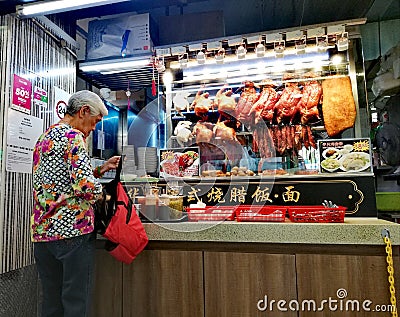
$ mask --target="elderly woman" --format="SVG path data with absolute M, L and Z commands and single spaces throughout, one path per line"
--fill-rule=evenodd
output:
M 31 233 L 34 244 L 34 254 L 43 290 L 42 316 L 67 317 L 81 317 L 89 315 L 90 305 L 90 295 L 93 273 L 95 244 L 93 203 L 101 196 L 102 187 L 98 179 L 107 171 L 118 167 L 119 157 L 112 157 L 104 165 L 93 170 L 91 166 L 90 158 L 86 150 L 85 139 L 108 112 L 102 100 L 95 93 L 85 90 L 75 93 L 70 97 L 64 118 L 47 129 L 39 138 L 34 149 L 33 158 L 33 193 L 34 201 L 33 214 L 31 218 Z

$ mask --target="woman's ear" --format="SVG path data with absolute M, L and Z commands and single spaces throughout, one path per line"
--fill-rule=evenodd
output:
M 83 106 L 80 110 L 81 115 L 83 116 L 88 113 L 90 113 L 90 109 L 86 106 Z

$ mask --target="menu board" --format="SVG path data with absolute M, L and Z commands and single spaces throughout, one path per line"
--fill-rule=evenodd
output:
M 160 150 L 160 176 L 165 178 L 170 177 L 186 177 L 199 176 L 200 164 L 200 152 L 199 147 L 189 147 L 185 148 L 181 148 L 165 149 Z
M 353 138 L 349 139 L 334 139 L 318 140 L 319 168 L 321 173 L 359 173 L 372 172 L 371 147 L 371 142 L 369 138 Z

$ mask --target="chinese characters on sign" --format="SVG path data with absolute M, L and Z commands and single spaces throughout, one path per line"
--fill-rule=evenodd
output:
M 202 194 L 202 190 L 198 188 L 192 187 L 188 193 L 187 198 L 188 202 L 199 200 L 199 196 L 206 195 L 208 203 L 224 203 L 227 201 L 230 203 L 239 203 L 244 204 L 246 201 L 246 197 L 251 197 L 255 202 L 260 203 L 274 203 L 273 198 L 277 198 L 280 197 L 276 195 L 271 198 L 270 188 L 264 185 L 265 186 L 259 186 L 254 190 L 249 189 L 242 186 L 233 186 L 224 194 L 223 188 L 216 186 L 212 187 L 208 192 Z M 299 191 L 295 190 L 295 186 L 285 186 L 285 191 L 281 193 L 281 199 L 285 202 L 298 202 L 301 195 Z

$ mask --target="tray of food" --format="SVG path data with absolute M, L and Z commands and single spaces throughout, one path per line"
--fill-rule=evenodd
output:
M 329 207 L 321 205 L 315 205 L 311 206 L 288 206 L 288 210 L 289 218 L 292 222 L 304 222 L 327 223 L 340 223 L 344 222 L 345 214 L 347 207 L 339 206 Z
M 235 220 L 235 214 L 236 206 L 207 206 L 205 207 L 187 207 L 186 210 L 188 217 L 188 221 L 214 221 Z
M 273 222 L 281 222 L 285 221 L 287 207 L 283 206 L 273 206 L 251 205 L 239 205 L 236 210 L 236 220 L 239 222 L 250 221 Z

